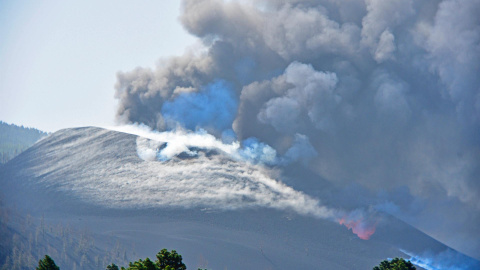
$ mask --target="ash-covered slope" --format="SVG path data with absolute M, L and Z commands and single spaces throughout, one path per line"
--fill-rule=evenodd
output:
M 174 158 L 162 162 L 154 160 L 143 160 L 139 156 L 145 157 L 144 151 L 165 147 L 165 143 L 152 141 L 132 135 L 96 128 L 80 128 L 59 131 L 37 144 L 6 167 L 3 178 L 18 179 L 11 184 L 24 186 L 26 192 L 36 192 L 44 189 L 48 192 L 56 192 L 63 197 L 68 196 L 68 200 L 77 200 L 109 208 L 128 209 L 149 208 L 170 206 L 179 207 L 212 207 L 216 209 L 235 209 L 261 206 L 279 209 L 289 209 L 305 214 L 310 214 L 320 217 L 330 217 L 335 214 L 331 210 L 318 205 L 316 200 L 278 182 L 271 178 L 270 173 L 261 167 L 239 161 L 218 149 L 188 149 L 177 151 Z
M 102 249 L 117 241 L 135 252 L 138 258 L 153 255 L 162 248 L 176 248 L 184 257 L 189 268 L 203 267 L 213 269 L 369 269 L 385 258 L 400 256 L 406 257 L 422 255 L 438 258 L 466 262 L 462 269 L 468 269 L 478 262 L 454 251 L 401 221 L 385 216 L 376 218 L 376 231 L 369 240 L 363 240 L 336 222 L 348 215 L 345 211 L 322 205 L 319 200 L 276 181 L 275 171 L 240 160 L 226 150 L 219 148 L 185 148 L 172 142 L 159 142 L 129 134 L 97 128 L 64 129 L 47 137 L 4 166 L 0 172 L 2 192 L 6 202 L 34 215 L 42 215 L 49 221 L 86 228 L 96 239 L 95 244 Z M 177 154 L 162 161 L 156 159 L 155 152 L 168 148 Z M 452 261 L 441 261 L 445 265 L 451 265 Z

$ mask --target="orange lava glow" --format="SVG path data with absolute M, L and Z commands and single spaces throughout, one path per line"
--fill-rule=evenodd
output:
M 338 220 L 339 224 L 346 226 L 347 228 L 352 230 L 353 233 L 357 235 L 360 239 L 367 240 L 375 233 L 376 227 L 376 222 L 372 224 L 372 223 L 365 222 L 361 219 L 357 220 L 347 220 L 345 217 Z

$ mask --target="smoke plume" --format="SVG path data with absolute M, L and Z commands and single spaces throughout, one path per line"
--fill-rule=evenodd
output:
M 117 114 L 120 123 L 141 123 L 159 131 L 179 129 L 204 130 L 217 138 L 239 142 L 243 157 L 272 166 L 297 163 L 339 189 L 357 185 L 366 190 L 363 203 L 390 205 L 394 214 L 440 240 L 475 257 L 480 259 L 480 200 L 480 60 L 480 0 L 360 0 L 338 1 L 327 0 L 249 1 L 183 0 L 180 20 L 186 30 L 198 38 L 204 48 L 161 62 L 155 69 L 139 68 L 129 72 L 119 72 L 115 91 L 119 102 Z M 344 221 L 353 229 L 355 224 Z M 304 181 L 301 174 L 296 181 Z M 400 189 L 405 196 L 397 196 Z

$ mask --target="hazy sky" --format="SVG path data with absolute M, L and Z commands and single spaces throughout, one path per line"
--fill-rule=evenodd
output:
M 34 1 L 0 1 L 0 120 L 10 123 L 34 127 L 47 131 L 54 131 L 62 128 L 89 125 L 113 125 L 116 102 L 114 98 L 114 87 L 117 71 L 130 70 L 138 66 L 146 67 L 155 65 L 155 61 L 161 57 L 182 54 L 187 46 L 194 44 L 194 38 L 186 33 L 178 21 L 180 1 Z

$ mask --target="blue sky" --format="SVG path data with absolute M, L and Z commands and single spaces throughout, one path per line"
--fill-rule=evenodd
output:
M 188 35 L 177 20 L 180 7 L 179 1 L 44 1 L 0 1 L 0 121 L 33 127 L 52 132 L 62 128 L 91 125 L 113 125 L 116 103 L 114 96 L 114 87 L 117 71 L 128 71 L 138 66 L 153 67 L 158 59 L 173 55 L 182 55 L 186 47 L 195 43 L 195 39 Z

